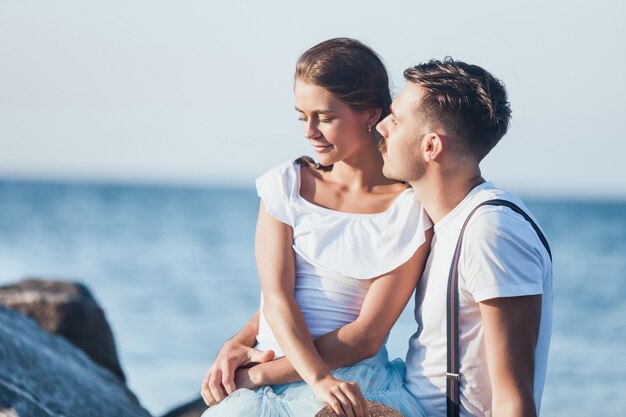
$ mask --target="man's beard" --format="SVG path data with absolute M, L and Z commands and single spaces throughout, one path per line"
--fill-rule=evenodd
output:
M 403 163 L 400 161 L 394 160 L 391 164 L 389 161 L 386 146 L 383 144 L 378 146 L 384 161 L 383 170 L 383 175 L 390 179 L 407 182 L 420 180 L 425 175 L 426 169 L 426 163 L 422 156 L 419 152 L 410 161 L 405 154 Z M 394 169 L 390 168 L 394 165 Z
M 378 150 L 381 154 L 386 153 L 387 149 L 386 142 L 384 138 L 381 138 L 381 139 L 378 144 L 377 149 L 378 147 Z

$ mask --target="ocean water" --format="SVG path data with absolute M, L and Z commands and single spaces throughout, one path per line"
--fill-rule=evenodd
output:
M 7 284 L 27 276 L 80 281 L 87 285 L 104 308 L 115 335 L 120 358 L 131 387 L 155 416 L 197 395 L 204 374 L 223 341 L 239 329 L 258 306 L 259 290 L 253 254 L 253 240 L 258 201 L 253 189 L 105 185 L 14 181 L 0 181 L 0 284 Z M 554 254 L 555 318 L 548 373 L 542 407 L 542 416 L 600 415 L 621 417 L 626 409 L 626 312 L 626 201 L 570 201 L 526 198 L 528 206 L 544 227 Z M 409 336 L 415 331 L 411 315 L 412 301 L 395 327 L 388 343 L 391 356 L 404 356 Z

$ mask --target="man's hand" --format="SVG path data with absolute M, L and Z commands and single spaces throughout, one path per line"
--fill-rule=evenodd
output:
M 266 362 L 272 360 L 274 356 L 274 351 L 269 351 L 263 352 L 234 341 L 228 341 L 222 347 L 216 358 L 206 374 L 201 387 L 201 395 L 207 405 L 211 406 L 220 402 L 238 388 L 241 387 L 235 383 L 235 373 L 238 368 L 249 364 Z

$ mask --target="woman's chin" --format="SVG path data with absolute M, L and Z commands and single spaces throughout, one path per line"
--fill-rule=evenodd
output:
M 337 162 L 336 158 L 333 158 L 326 154 L 322 154 L 316 153 L 316 162 L 321 165 L 324 166 L 330 166 Z

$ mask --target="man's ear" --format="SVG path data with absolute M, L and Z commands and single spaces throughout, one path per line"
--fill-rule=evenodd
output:
M 443 139 L 440 135 L 434 132 L 432 132 L 425 135 L 422 141 L 422 150 L 425 162 L 434 162 L 441 154 L 445 146 Z

